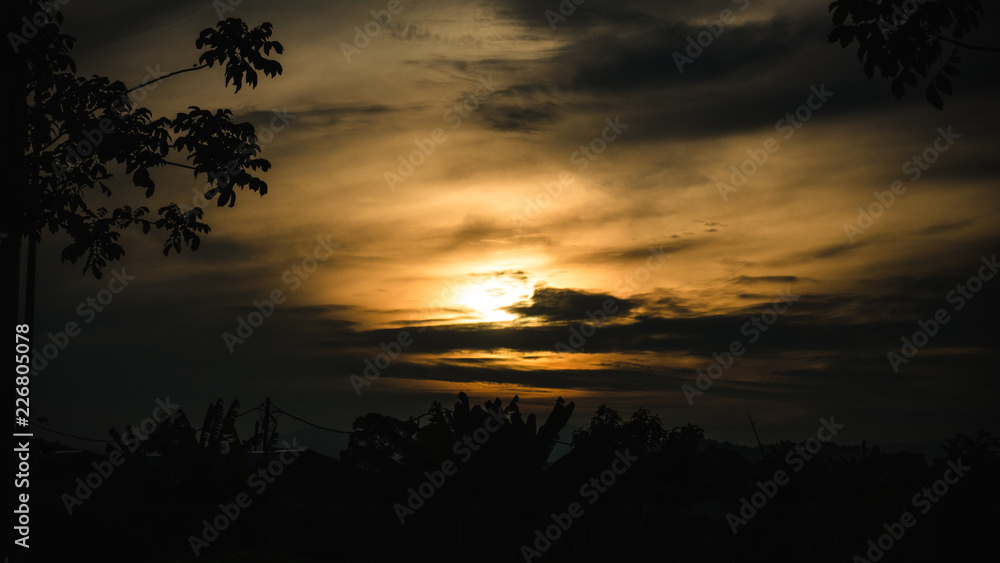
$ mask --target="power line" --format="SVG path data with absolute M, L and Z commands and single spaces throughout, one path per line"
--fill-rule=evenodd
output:
M 287 415 L 294 419 L 319 429 L 346 434 L 350 434 L 354 431 L 347 431 L 324 427 L 313 423 L 296 416 L 278 407 L 272 402 L 272 406 L 276 412 Z M 432 415 L 434 411 L 429 411 L 416 417 L 408 417 L 411 419 L 417 421 L 426 416 Z M 448 412 L 454 412 L 449 409 L 441 409 Z
M 114 444 L 113 440 L 84 437 L 43 426 L 36 422 L 29 422 L 33 427 L 64 436 L 81 440 Z M 354 431 L 346 431 L 322 426 L 301 418 L 278 407 L 272 403 L 275 412 L 286 415 L 294 419 L 318 429 L 344 434 L 352 434 Z M 260 405 L 249 409 L 237 415 L 238 418 L 253 412 L 260 412 L 265 404 L 261 403 Z M 417 421 L 426 416 L 432 415 L 434 411 L 429 411 L 415 417 L 410 416 L 410 419 Z M 564 442 L 556 440 L 555 443 L 572 446 L 572 443 Z M 206 428 L 197 428 L 194 432 L 203 432 Z M 449 409 L 440 409 L 449 412 L 454 412 Z
M 30 422 L 30 424 L 36 428 L 57 434 L 77 439 L 89 441 L 109 443 L 115 443 L 112 440 L 100 439 L 84 437 L 64 432 L 59 431 L 54 429 L 43 426 L 36 422 Z
M 345 431 L 321 426 L 308 421 L 289 413 L 278 407 L 272 403 L 272 405 L 276 412 L 286 415 L 294 419 L 307 424 L 316 428 L 323 430 L 346 434 L 351 434 L 351 431 Z
M 310 422 L 285 411 L 272 403 L 272 405 L 276 412 L 286 415 L 294 419 L 319 429 L 329 431 L 345 434 L 350 434 L 354 431 L 347 431 L 324 427 Z M 429 411 L 416 417 L 409 417 L 412 419 L 418 421 L 422 418 L 433 414 L 433 411 Z M 555 443 L 570 446 L 574 445 L 570 442 L 565 442 L 558 440 L 554 440 Z M 440 409 L 449 412 L 453 412 L 451 409 Z
M 33 421 L 29 421 L 30 425 L 38 429 L 64 436 L 76 439 L 95 442 L 99 442 L 112 444 L 117 443 L 113 440 L 93 438 L 81 436 L 70 433 L 57 430 Z M 259 406 L 237 415 L 239 417 L 260 410 L 260 406 Z M 194 430 L 196 432 L 200 432 L 204 430 L 204 428 L 199 428 Z

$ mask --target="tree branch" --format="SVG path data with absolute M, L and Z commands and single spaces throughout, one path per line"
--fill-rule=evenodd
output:
M 191 68 L 184 69 L 170 73 L 160 77 L 156 78 L 132 88 L 126 91 L 126 94 L 154 83 L 172 76 L 191 71 L 198 70 L 208 67 L 209 66 L 207 63 L 200 66 L 195 66 Z
M 197 170 L 197 168 L 188 165 L 177 163 L 172 162 L 164 160 L 163 163 L 169 165 L 180 167 L 192 170 Z
M 67 134 L 66 130 L 62 126 L 60 123 L 59 129 L 56 134 L 48 144 L 41 148 L 35 150 L 36 154 L 40 154 L 55 145 L 57 141 Z

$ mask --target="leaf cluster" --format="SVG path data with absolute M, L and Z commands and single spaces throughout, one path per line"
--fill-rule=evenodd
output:
M 926 100 L 936 108 L 943 109 L 942 93 L 953 94 L 951 78 L 958 75 L 961 58 L 957 53 L 961 40 L 973 31 L 985 13 L 979 0 L 927 0 L 923 2 L 905 3 L 899 0 L 836 0 L 829 5 L 833 26 L 827 38 L 830 43 L 838 42 L 845 48 L 856 42 L 858 46 L 857 56 L 870 80 L 877 70 L 882 77 L 890 80 L 892 93 L 896 98 L 901 99 L 907 86 L 917 88 L 923 85 Z M 952 46 L 945 58 L 944 44 Z M 905 11 L 904 6 L 918 6 L 910 12 Z M 943 56 L 946 62 L 938 64 Z
M 61 13 L 17 51 L 26 71 L 25 101 L 28 115 L 25 138 L 24 176 L 28 183 L 20 223 L 16 228 L 21 236 L 38 241 L 43 230 L 66 233 L 73 240 L 62 252 L 62 260 L 75 263 L 85 256 L 83 270 L 99 278 L 107 263 L 125 255 L 119 240 L 124 229 L 136 224 L 146 233 L 155 228 L 167 233 L 162 252 L 179 251 L 184 246 L 197 251 L 201 234 L 210 232 L 201 208 L 185 209 L 173 202 L 159 207 L 155 217 L 146 206 L 110 208 L 92 205 L 93 191 L 111 197 L 112 164 L 123 168 L 133 186 L 142 189 L 145 198 L 152 198 L 157 186 L 152 173 L 157 167 L 178 166 L 192 170 L 194 177 L 205 176 L 207 200 L 218 196 L 218 206 L 234 206 L 237 187 L 265 195 L 269 186 L 256 174 L 270 169 L 270 162 L 258 156 L 261 150 L 252 123 L 235 123 L 229 109 L 212 111 L 193 106 L 173 118 L 155 117 L 149 109 L 136 106 L 129 92 L 173 75 L 219 64 L 224 67 L 227 87 L 231 81 L 238 92 L 245 83 L 257 87 L 259 71 L 272 78 L 282 72 L 281 64 L 264 56 L 284 52 L 280 43 L 270 40 L 273 26 L 268 22 L 250 30 L 240 19 L 229 18 L 202 32 L 194 44 L 203 51 L 199 60 L 202 65 L 166 75 L 130 90 L 124 83 L 101 76 L 80 77 L 70 52 L 76 40 L 60 31 Z M 172 155 L 183 155 L 190 165 L 170 160 Z

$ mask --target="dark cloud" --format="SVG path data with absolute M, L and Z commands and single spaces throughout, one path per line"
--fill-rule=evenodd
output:
M 856 44 L 845 49 L 826 40 L 832 24 L 825 10 L 810 11 L 754 2 L 743 13 L 731 2 L 632 2 L 620 3 L 590 1 L 578 7 L 553 33 L 565 43 L 541 63 L 555 93 L 626 101 L 632 110 L 627 117 L 641 124 L 630 131 L 625 143 L 650 138 L 694 139 L 774 127 L 776 122 L 806 102 L 812 86 L 824 85 L 834 94 L 812 119 L 826 120 L 852 113 L 899 111 L 901 105 L 890 94 L 887 79 L 868 80 L 854 54 Z M 704 31 L 703 20 L 717 18 L 721 9 L 733 9 L 737 19 L 679 71 L 673 54 L 689 56 L 687 39 Z M 974 53 L 960 80 L 970 90 L 964 95 L 970 99 L 996 90 L 1000 83 L 1000 76 L 990 70 L 986 60 Z M 559 2 L 541 3 L 513 0 L 499 4 L 500 13 L 530 26 L 547 27 L 545 9 L 558 10 Z M 955 166 L 955 173 L 969 173 L 982 178 L 997 162 L 981 158 Z M 922 108 L 921 95 L 906 96 L 906 103 Z M 979 43 L 990 44 L 989 38 L 980 36 Z M 771 18 L 759 19 L 761 12 L 772 14 Z
M 521 83 L 505 88 L 496 91 L 495 95 L 499 97 L 520 97 L 533 98 L 537 96 L 550 94 L 554 91 L 551 87 L 543 83 Z
M 708 240 L 703 239 L 681 238 L 679 234 L 664 242 L 655 242 L 645 246 L 640 246 L 601 250 L 587 253 L 573 259 L 578 262 L 602 262 L 612 260 L 616 261 L 641 262 L 652 257 L 661 257 L 665 260 L 672 255 L 695 250 L 709 244 Z
M 587 312 L 599 311 L 603 309 L 606 301 L 611 300 L 619 310 L 614 314 L 624 316 L 635 307 L 636 303 L 631 300 L 618 298 L 605 294 L 590 293 L 568 289 L 537 287 L 534 291 L 530 304 L 524 303 L 508 307 L 503 310 L 524 317 L 534 317 L 543 319 L 551 322 L 581 320 L 587 320 Z
M 323 127 L 337 124 L 349 120 L 365 122 L 370 122 L 378 116 L 400 111 L 407 108 L 396 107 L 378 104 L 332 104 L 330 105 L 304 109 L 290 108 L 286 111 L 295 114 L 293 118 L 297 127 L 301 125 L 318 126 Z M 257 124 L 261 127 L 267 126 L 275 115 L 273 110 L 255 110 L 240 112 L 235 118 Z M 423 109 L 421 108 L 408 108 L 409 109 Z
M 479 113 L 490 128 L 500 131 L 507 132 L 533 133 L 551 126 L 560 116 L 559 105 L 549 101 L 534 105 L 526 105 L 501 102 L 485 104 Z
M 800 281 L 797 276 L 789 276 L 740 276 L 734 279 L 733 283 L 750 285 L 748 284 L 772 283 L 779 284 L 786 283 L 796 283 Z
M 469 35 L 455 36 L 444 35 L 434 32 L 429 27 L 402 22 L 395 22 L 390 24 L 391 34 L 393 38 L 401 41 L 432 41 L 445 44 L 465 46 L 480 46 L 482 43 L 482 38 Z
M 685 316 L 690 315 L 694 312 L 689 306 L 686 300 L 668 290 L 660 290 L 655 294 L 655 298 L 651 305 L 655 310 L 663 312 L 670 316 Z
M 492 218 L 482 215 L 471 214 L 466 216 L 458 227 L 441 235 L 443 240 L 437 250 L 446 251 L 468 245 L 480 244 L 489 241 L 504 240 L 510 233 L 509 226 L 498 222 Z
M 976 223 L 976 219 L 965 219 L 967 220 L 947 223 L 943 223 L 924 228 L 920 233 L 924 235 L 936 235 L 946 233 L 952 231 L 959 230 L 972 225 Z
M 814 252 L 811 257 L 815 259 L 822 259 L 839 257 L 849 252 L 854 251 L 869 245 L 872 242 L 870 238 L 863 241 L 854 242 L 853 244 L 847 242 L 831 245 L 820 249 Z

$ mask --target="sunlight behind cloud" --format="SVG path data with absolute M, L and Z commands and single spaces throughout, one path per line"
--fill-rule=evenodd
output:
M 461 290 L 456 300 L 457 304 L 472 311 L 480 322 L 484 321 L 491 322 L 514 320 L 516 316 L 502 309 L 530 297 L 531 293 L 531 286 L 525 280 L 512 277 L 505 277 L 489 278 L 480 283 L 467 286 Z

